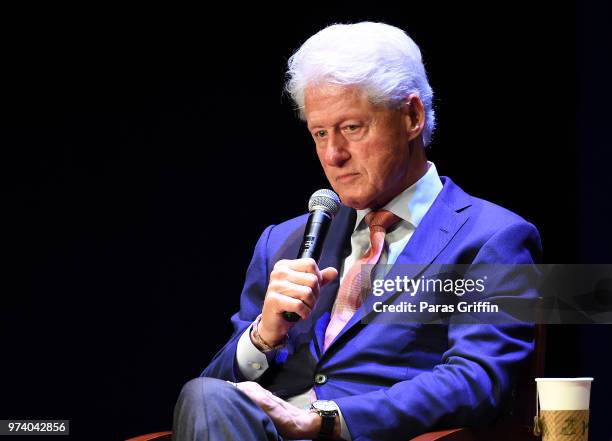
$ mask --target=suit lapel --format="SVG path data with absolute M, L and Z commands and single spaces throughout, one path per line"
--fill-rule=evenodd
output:
M 421 274 L 449 244 L 453 238 L 469 218 L 466 208 L 471 205 L 469 197 L 447 177 L 441 177 L 444 185 L 442 190 L 424 217 L 403 251 L 398 257 L 392 269 L 385 277 L 385 279 L 393 279 L 397 275 L 415 278 Z M 373 302 L 386 302 L 396 293 L 386 292 L 381 296 L 377 297 L 369 294 L 362 305 L 336 337 L 329 347 L 328 351 L 357 323 L 375 313 L 373 309 Z M 410 267 L 397 268 L 395 265 L 410 265 Z

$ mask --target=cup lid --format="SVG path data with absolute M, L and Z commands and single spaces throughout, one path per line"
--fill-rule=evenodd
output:
M 575 378 L 535 378 L 536 383 L 537 382 L 558 382 L 562 381 L 567 382 L 577 382 L 592 381 L 595 379 L 592 377 L 577 377 Z

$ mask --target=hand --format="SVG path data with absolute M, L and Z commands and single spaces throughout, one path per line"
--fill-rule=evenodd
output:
M 329 267 L 320 271 L 316 262 L 310 258 L 290 260 L 281 260 L 276 263 L 270 275 L 270 280 L 264 302 L 261 321 L 258 330 L 259 334 L 264 341 L 272 346 L 280 343 L 294 324 L 283 319 L 282 313 L 286 311 L 297 313 L 301 319 L 305 319 L 309 316 L 317 301 L 321 288 L 337 277 L 338 273 L 335 268 Z
M 293 439 L 313 439 L 317 437 L 319 433 L 321 425 L 321 417 L 315 413 L 301 409 L 287 402 L 276 396 L 255 382 L 242 382 L 236 384 L 236 387 L 242 391 L 266 413 L 273 422 L 277 430 L 284 438 Z

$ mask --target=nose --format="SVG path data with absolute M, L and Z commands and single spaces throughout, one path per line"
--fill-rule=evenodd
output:
M 340 134 L 334 134 L 329 135 L 325 151 L 324 159 L 327 164 L 331 166 L 341 166 L 350 158 L 350 154 L 347 148 L 347 140 Z

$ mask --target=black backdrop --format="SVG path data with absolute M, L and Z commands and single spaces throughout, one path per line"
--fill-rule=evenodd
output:
M 506 206 L 539 226 L 548 263 L 611 262 L 609 187 L 612 180 L 606 166 L 612 156 L 607 135 L 610 64 L 610 13 L 594 1 L 536 6 L 522 0 L 503 7 L 437 3 L 429 6 L 343 2 L 329 6 L 229 6 L 222 12 L 186 10 L 33 10 L 4 14 L 0 161 L 3 198 L 1 343 L 4 350 L 0 375 L 0 418 L 54 418 L 71 420 L 71 440 L 121 439 L 145 432 L 170 429 L 173 403 L 182 384 L 199 373 L 230 334 L 229 316 L 236 310 L 243 277 L 254 243 L 265 226 L 302 213 L 311 192 L 326 185 L 308 135 L 281 91 L 286 60 L 303 40 L 328 23 L 368 19 L 384 21 L 405 28 L 420 45 L 436 96 L 438 127 L 430 153 L 441 174 L 450 176 L 467 191 Z M 549 376 L 594 375 L 592 439 L 607 439 L 611 434 L 606 396 L 612 389 L 605 363 L 612 335 L 609 326 L 551 326 L 547 370 Z

